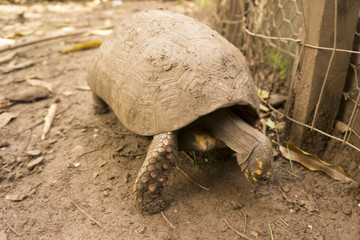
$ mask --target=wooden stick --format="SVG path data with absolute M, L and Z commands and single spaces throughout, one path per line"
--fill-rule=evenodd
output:
M 90 31 L 87 28 L 86 30 L 82 30 L 71 32 L 72 33 L 61 34 L 54 36 L 47 37 L 39 39 L 32 40 L 24 43 L 20 43 L 12 45 L 6 47 L 0 48 L 0 53 L 3 52 L 27 46 L 39 43 L 56 39 L 61 38 L 77 35 L 78 35 L 88 32 L 86 31 Z
M 176 229 L 176 228 L 167 218 L 163 212 L 162 210 L 161 213 L 162 216 L 172 229 Z
M 232 226 L 229 224 L 227 220 L 223 220 L 228 227 L 233 230 L 236 234 L 244 239 L 249 240 L 253 240 L 247 237 L 247 236 L 240 232 Z
M 73 205 L 81 212 L 92 221 L 101 228 L 102 228 L 102 225 L 93 218 L 88 214 L 84 211 L 78 206 L 73 202 Z

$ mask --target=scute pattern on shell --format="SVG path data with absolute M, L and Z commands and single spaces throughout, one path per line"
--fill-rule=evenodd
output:
M 120 24 L 102 45 L 88 76 L 88 82 L 92 90 L 110 106 L 124 126 L 136 133 L 142 135 L 153 135 L 163 132 L 176 130 L 217 109 L 237 105 L 249 105 L 257 115 L 258 113 L 258 100 L 254 84 L 244 58 L 240 51 L 215 31 L 204 25 L 188 17 L 178 14 L 160 10 L 153 10 L 135 14 L 129 19 L 124 20 Z

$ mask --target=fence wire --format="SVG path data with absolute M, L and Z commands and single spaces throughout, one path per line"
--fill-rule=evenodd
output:
M 304 42 L 306 28 L 309 21 L 305 19 L 303 12 L 303 0 L 214 0 L 214 10 L 215 28 L 244 53 L 250 65 L 257 88 L 268 93 L 268 98 L 264 102 L 273 111 L 292 122 L 322 134 L 360 151 L 360 116 L 359 112 L 360 106 L 360 87 L 359 83 L 360 63 L 360 21 L 359 19 L 357 30 L 354 34 L 354 50 L 338 48 L 336 44 L 337 20 L 337 0 L 333 0 L 335 5 L 334 20 L 334 47 L 315 46 Z M 328 51 L 332 54 L 327 67 L 323 70 L 325 75 L 311 123 L 298 121 L 289 114 L 290 105 L 288 100 L 284 109 L 278 110 L 270 104 L 271 94 L 276 93 L 286 94 L 289 101 L 294 91 L 294 78 L 300 74 L 298 66 L 301 62 L 304 48 L 309 48 Z M 350 116 L 346 121 L 342 130 L 344 134 L 343 138 L 335 137 L 331 131 L 324 131 L 315 127 L 315 122 L 321 109 L 320 101 L 328 99 L 324 91 L 335 52 L 344 52 L 352 54 L 349 67 L 343 71 L 349 71 L 341 102 L 341 109 L 346 108 Z

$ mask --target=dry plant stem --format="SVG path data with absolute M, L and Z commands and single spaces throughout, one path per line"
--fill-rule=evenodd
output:
M 124 165 L 120 163 L 114 159 L 114 151 L 112 151 L 110 155 L 112 156 L 110 157 L 114 162 L 120 166 L 125 169 L 126 169 L 128 168 Z
M 43 120 L 42 120 L 37 123 L 29 127 L 19 131 L 13 134 L 11 134 L 5 137 L 8 137 L 16 135 L 26 131 L 35 127 L 43 123 L 45 121 Z M 63 110 L 59 112 L 58 112 L 54 115 L 56 116 L 64 112 L 70 108 L 72 104 L 69 104 L 68 107 L 67 107 Z
M 180 168 L 176 165 L 174 166 L 186 177 L 198 186 L 203 189 L 209 191 L 209 188 L 207 188 L 199 184 L 194 180 L 186 173 Z
M 23 235 L 19 233 L 12 227 L 11 226 L 8 222 L 7 225 L 11 231 L 13 231 L 17 236 L 21 236 Z
M 161 214 L 164 219 L 169 225 L 172 229 L 176 229 L 176 228 L 167 218 L 163 212 L 162 210 L 161 213 Z
M 194 160 L 195 159 L 192 159 L 185 151 L 182 151 L 182 152 L 188 160 L 190 160 L 193 164 Z
M 239 236 L 246 240 L 251 240 L 251 239 L 247 237 L 247 236 L 240 232 L 232 226 L 229 224 L 227 220 L 223 220 L 226 225 L 231 229 Z
M 245 225 L 244 229 L 244 233 L 246 233 L 247 227 L 247 215 L 245 214 L 243 214 L 239 212 L 239 214 L 244 216 L 244 227 Z
M 288 230 L 283 227 L 279 224 L 274 224 L 287 232 L 290 232 Z
M 102 228 L 102 225 L 93 218 L 88 214 L 84 211 L 78 206 L 73 202 L 73 205 L 81 212 L 92 221 L 101 228 Z
M 16 44 L 6 47 L 0 49 L 0 53 L 3 52 L 10 50 L 12 50 L 23 47 L 39 43 L 56 39 L 61 38 L 78 35 L 85 33 L 90 30 L 87 29 L 85 30 L 81 30 L 69 33 L 52 36 L 34 40 L 23 43 Z
M 281 218 L 280 220 L 288 227 L 290 226 Z

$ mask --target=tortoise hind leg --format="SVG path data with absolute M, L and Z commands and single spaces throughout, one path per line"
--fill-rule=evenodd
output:
M 168 132 L 155 135 L 149 147 L 146 157 L 135 181 L 134 189 L 136 202 L 138 207 L 143 213 L 150 214 L 158 213 L 159 212 L 166 208 L 166 204 L 161 194 L 170 173 L 177 157 L 177 136 L 172 132 Z
M 93 108 L 96 114 L 103 114 L 108 112 L 109 111 L 109 107 L 106 102 L 97 95 L 94 93 L 92 93 L 93 101 Z

